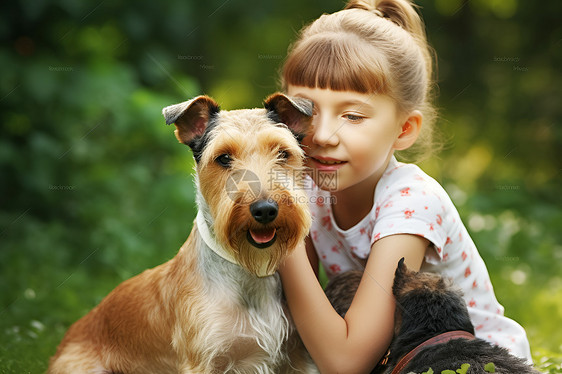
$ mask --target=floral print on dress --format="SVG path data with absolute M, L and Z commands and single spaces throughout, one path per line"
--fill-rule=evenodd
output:
M 412 216 L 415 212 L 415 210 L 410 210 L 408 209 L 404 211 L 404 215 L 406 219 L 408 219 L 412 218 Z
M 341 272 L 341 267 L 337 264 L 333 264 L 329 266 L 329 269 L 332 274 L 339 274 L 337 273 Z
M 332 224 L 331 217 L 329 216 L 324 216 L 322 219 L 322 225 L 329 231 L 333 230 L 332 229 Z

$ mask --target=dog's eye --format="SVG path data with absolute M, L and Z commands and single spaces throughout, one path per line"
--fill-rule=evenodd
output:
M 232 157 L 228 154 L 223 154 L 219 156 L 214 160 L 221 166 L 224 167 L 229 167 L 232 161 L 233 161 Z
M 287 161 L 290 157 L 290 153 L 288 151 L 284 150 L 279 150 L 278 155 L 279 162 L 280 161 L 284 162 Z

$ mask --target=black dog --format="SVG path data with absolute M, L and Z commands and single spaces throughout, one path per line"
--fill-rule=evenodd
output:
M 385 364 L 379 364 L 372 373 L 398 374 L 403 373 L 431 374 L 450 373 L 507 373 L 512 374 L 539 373 L 523 360 L 510 354 L 507 349 L 493 345 L 484 340 L 474 337 L 474 329 L 461 291 L 453 285 L 452 281 L 432 273 L 409 271 L 401 259 L 395 274 L 393 293 L 396 299 L 395 335 L 386 357 Z M 327 286 L 325 292 L 336 311 L 344 318 L 362 276 L 362 272 L 350 271 L 334 277 Z

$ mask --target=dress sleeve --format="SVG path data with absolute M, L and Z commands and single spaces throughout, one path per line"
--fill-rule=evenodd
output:
M 383 184 L 377 187 L 375 198 L 375 220 L 371 240 L 371 245 L 381 238 L 398 234 L 411 234 L 421 236 L 429 240 L 435 248 L 435 253 L 429 255 L 437 256 L 440 261 L 443 255 L 443 248 L 447 241 L 446 224 L 449 218 L 444 205 L 446 203 L 440 195 L 442 188 L 433 180 L 428 180 L 421 175 L 409 175 L 410 171 L 405 168 L 402 170 L 395 170 L 391 177 L 385 179 Z

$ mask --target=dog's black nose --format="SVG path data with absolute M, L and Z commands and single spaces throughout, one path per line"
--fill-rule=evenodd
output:
M 255 220 L 260 223 L 265 224 L 274 221 L 278 214 L 278 204 L 274 201 L 269 199 L 267 200 L 260 200 L 255 202 L 250 205 L 250 211 Z

